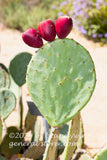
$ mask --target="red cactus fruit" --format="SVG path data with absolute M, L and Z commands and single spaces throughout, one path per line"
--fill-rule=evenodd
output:
M 62 39 L 66 37 L 70 32 L 72 30 L 73 24 L 72 18 L 67 16 L 61 16 L 57 18 L 55 28 L 56 26 L 56 32 L 59 38 Z
M 62 156 L 61 154 L 58 158 L 58 160 L 61 160 L 61 156 Z
M 43 44 L 43 41 L 38 31 L 33 28 L 30 28 L 22 34 L 22 38 L 23 40 L 28 46 L 36 48 L 40 48 Z
M 38 26 L 38 29 L 40 34 L 46 41 L 50 41 L 50 42 L 54 40 L 56 35 L 56 32 L 54 23 L 50 20 L 46 20 L 41 22 L 40 22 Z

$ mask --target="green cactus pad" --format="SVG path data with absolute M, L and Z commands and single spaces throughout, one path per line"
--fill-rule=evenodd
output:
M 94 160 L 107 160 L 107 147 L 105 147 L 95 156 Z
M 31 115 L 29 111 L 28 112 L 25 119 L 25 126 L 26 132 L 30 131 L 31 130 L 32 131 L 34 127 L 36 119 L 37 119 L 37 116 Z
M 0 116 L 4 119 L 6 119 L 13 110 L 15 109 L 16 105 L 16 99 L 14 93 L 13 95 L 13 91 L 12 93 L 11 91 L 6 89 L 2 89 L 1 91 L 0 89 Z
M 7 127 L 7 132 L 3 139 L 1 144 L 0 147 L 0 154 L 4 155 L 6 158 L 10 158 L 12 155 L 17 154 L 19 153 L 22 147 L 23 141 L 23 133 L 19 131 L 16 127 L 9 127 L 8 129 Z
M 25 77 L 26 79 L 26 74 L 27 66 L 32 56 L 30 53 L 24 52 L 22 52 L 20 53 L 14 57 L 10 63 L 9 70 L 12 77 L 16 83 L 17 85 L 21 86 L 26 82 Z
M 11 84 L 9 89 L 15 94 L 17 100 L 18 99 L 19 99 L 20 92 L 20 88 L 15 82 L 11 76 L 10 75 Z
M 6 88 L 4 87 L 9 88 L 10 86 L 10 77 L 7 69 L 1 62 L 0 65 L 0 88 Z
M 8 160 L 6 158 L 0 155 L 0 160 Z
M 31 158 L 33 159 L 31 160 L 36 160 L 43 156 L 44 150 L 45 152 L 45 145 L 42 144 L 46 144 L 45 143 L 41 141 L 36 141 L 38 142 L 32 142 L 32 143 L 22 156 L 23 157 L 27 159 L 28 157 L 28 160 Z
M 92 160 L 92 158 L 87 154 L 82 154 L 84 155 L 80 156 L 79 160 Z
M 2 132 L 3 126 L 1 118 L 0 119 L 0 142 L 1 144 L 2 136 Z
M 93 62 L 88 52 L 85 48 L 75 41 L 70 39 L 56 39 L 56 40 L 50 43 L 48 43 L 38 50 L 37 52 L 32 58 L 28 67 L 27 74 L 27 84 L 31 98 L 44 116 L 47 120 L 50 125 L 55 127 L 56 126 L 60 126 L 64 124 L 68 121 L 72 119 L 87 103 L 89 100 L 93 92 L 95 85 L 96 80 L 95 69 Z
M 0 70 L 0 88 L 4 88 L 5 86 L 5 76 L 3 70 Z

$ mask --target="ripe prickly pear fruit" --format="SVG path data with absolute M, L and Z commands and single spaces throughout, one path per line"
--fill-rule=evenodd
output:
M 62 39 L 66 37 L 70 32 L 72 29 L 73 25 L 72 18 L 67 16 L 60 16 L 62 17 L 58 17 L 58 19 L 56 21 L 56 26 L 55 24 L 56 30 L 56 32 L 59 38 Z
M 30 28 L 22 34 L 22 38 L 23 40 L 28 46 L 36 48 L 40 48 L 43 44 L 43 41 L 38 31 L 33 28 Z
M 61 154 L 58 158 L 58 160 L 61 160 L 61 156 L 62 156 Z
M 46 20 L 41 22 L 40 22 L 38 26 L 38 29 L 40 34 L 46 41 L 50 41 L 50 42 L 54 40 L 56 36 L 56 32 L 54 23 L 50 20 Z

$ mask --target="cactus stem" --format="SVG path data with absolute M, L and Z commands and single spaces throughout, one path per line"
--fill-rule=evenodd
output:
M 23 108 L 22 95 L 22 87 L 20 87 L 19 90 L 19 102 L 20 112 L 19 117 L 20 115 L 19 120 L 19 126 L 22 131 L 23 125 Z
M 60 129 L 59 127 L 51 127 L 51 131 L 47 144 L 43 159 L 44 160 L 55 160 L 56 156 L 57 145 L 59 137 Z
M 77 143 L 78 141 L 78 137 L 80 130 L 80 113 L 78 113 L 72 120 L 69 127 L 68 136 L 67 142 L 63 153 L 61 159 L 62 160 L 71 160 L 71 158 L 76 148 Z M 73 134 L 74 136 L 71 138 L 71 137 Z M 74 137 L 77 136 L 77 138 Z

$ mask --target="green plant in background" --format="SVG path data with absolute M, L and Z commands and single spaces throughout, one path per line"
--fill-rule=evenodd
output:
M 0 116 L 2 119 L 6 119 L 11 113 L 15 108 L 16 106 L 16 98 L 13 92 L 9 89 L 10 87 L 11 82 L 10 81 L 10 76 L 7 68 L 6 68 L 4 64 L 0 63 Z
M 85 0 L 87 1 L 79 0 L 66 0 L 66 1 L 61 2 L 59 6 L 54 6 L 54 10 L 56 10 L 58 16 L 64 15 L 68 15 L 72 17 L 74 22 L 74 26 L 78 28 L 80 32 L 89 38 L 93 39 L 93 40 L 105 43 L 107 42 L 107 0 L 89 0 L 91 1 Z
M 0 64 L 0 88 L 9 88 L 10 86 L 10 78 L 9 73 L 6 67 L 1 63 Z
M 43 20 L 51 17 L 51 19 L 55 20 L 57 16 L 56 12 L 55 11 L 51 9 L 51 4 L 54 2 L 51 0 L 39 2 L 39 0 L 37 5 L 35 5 L 37 4 L 30 6 L 27 0 L 21 1 L 23 0 L 10 0 L 12 1 L 1 2 L 1 6 L 0 7 L 1 13 L 0 18 L 3 23 L 10 27 L 14 29 L 18 29 L 22 31 L 23 31 L 31 27 L 37 28 L 37 24 L 41 21 Z M 3 2 L 4 5 L 2 5 Z M 47 11 L 48 8 L 48 13 Z
M 8 150 L 9 152 L 9 144 L 7 142 L 9 138 L 8 135 L 6 140 L 5 142 L 4 134 L 9 134 L 7 133 L 8 131 L 8 127 L 6 132 L 6 130 L 4 130 L 4 124 L 5 120 L 12 112 L 15 109 L 16 105 L 16 99 L 15 94 L 11 91 L 10 87 L 11 83 L 10 75 L 8 70 L 4 64 L 0 63 L 0 144 L 1 142 L 0 147 L 0 152 L 2 155 L 6 153 L 7 154 L 11 153 L 6 151 Z M 3 159 L 5 160 L 5 158 L 1 157 L 0 158 L 1 160 Z M 12 148 L 11 150 L 13 152 L 14 152 Z M 7 157 L 9 156 L 4 155 Z
M 15 127 L 8 127 L 7 130 L 6 135 L 4 137 L 2 142 L 1 143 L 0 148 L 0 152 L 3 156 L 4 154 L 6 158 L 9 158 L 14 154 L 18 153 L 21 149 L 22 148 L 21 143 L 22 141 L 23 143 L 23 135 L 21 138 L 20 136 L 16 138 L 16 137 L 18 134 L 21 135 L 21 131 L 20 131 Z M 18 144 L 19 142 L 20 145 L 17 145 L 17 147 L 14 147 L 14 143 Z M 10 137 L 12 136 L 12 132 L 14 136 L 15 135 L 16 136 Z
M 0 117 L 4 119 L 6 119 L 15 108 L 16 106 L 16 99 L 14 94 L 12 94 L 14 93 L 9 90 L 5 89 L 1 89 L 0 92 Z
M 22 125 L 23 123 L 23 107 L 22 98 L 21 87 L 25 82 L 25 81 L 27 66 L 31 58 L 31 54 L 26 52 L 22 52 L 15 56 L 10 63 L 9 70 L 1 63 L 0 64 L 0 143 L 1 141 L 0 148 L 0 154 L 4 155 L 6 158 L 10 158 L 13 154 L 19 153 L 19 152 L 22 148 L 22 144 L 24 136 Z M 19 105 L 20 109 L 19 118 L 20 122 L 19 123 L 19 127 L 14 127 L 12 126 L 5 129 L 5 132 L 3 129 L 4 125 L 3 123 L 6 118 L 10 115 L 15 108 L 16 106 L 16 96 L 18 101 L 19 99 Z M 16 144 L 17 146 L 17 147 L 13 145 L 15 144 L 13 143 L 18 143 Z M 13 137 L 11 137 L 11 134 L 13 134 Z M 17 145 L 19 142 L 20 144 L 21 145 Z M 9 146 L 10 145 L 12 146 Z
M 94 65 L 90 56 L 87 50 L 85 49 L 79 44 L 73 40 L 67 39 L 56 39 L 54 42 L 48 43 L 38 50 L 36 54 L 32 58 L 28 67 L 27 76 L 27 83 L 30 95 L 36 105 L 52 127 L 50 135 L 44 156 L 43 160 L 47 160 L 49 159 L 54 160 L 55 158 L 56 146 L 54 145 L 58 143 L 58 136 L 60 132 L 60 127 L 73 118 L 86 104 L 89 100 L 91 96 L 95 86 L 95 72 Z M 69 145 L 67 142 L 67 147 L 65 147 L 64 158 L 65 160 L 67 156 L 67 152 L 71 152 Z M 75 124 L 78 120 L 74 120 Z M 68 157 L 70 159 L 72 155 Z M 54 137 L 55 134 L 57 137 Z M 79 130 L 77 133 L 79 134 Z M 73 147 L 73 151 L 75 150 Z M 79 120 L 80 122 L 80 117 Z M 53 152 L 53 157 L 52 155 Z
M 20 53 L 13 58 L 10 63 L 9 70 L 12 77 L 15 82 L 19 87 L 19 98 L 20 114 L 20 119 L 19 117 L 20 121 L 19 124 L 21 129 L 22 129 L 23 121 L 23 109 L 22 94 L 22 87 L 21 89 L 22 85 L 27 81 L 25 80 L 26 74 L 27 66 L 31 58 L 31 54 L 26 52 L 21 52 L 23 53 Z

